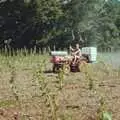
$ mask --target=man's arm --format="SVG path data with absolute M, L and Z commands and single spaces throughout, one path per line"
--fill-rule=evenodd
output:
M 77 54 L 79 53 L 80 57 L 82 54 L 80 49 L 79 49 L 74 53 Z
M 70 49 L 73 53 L 74 50 L 70 45 Z

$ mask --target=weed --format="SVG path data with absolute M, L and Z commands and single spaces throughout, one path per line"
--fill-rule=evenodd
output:
M 19 101 L 19 97 L 17 89 L 17 86 L 15 84 L 16 72 L 14 71 L 16 71 L 14 66 L 8 63 L 9 65 L 9 67 L 11 72 L 11 76 L 9 81 L 10 87 L 12 91 L 14 97 L 16 101 Z
M 0 107 L 4 108 L 5 107 L 9 107 L 13 105 L 16 105 L 17 104 L 15 100 L 3 100 L 5 101 L 0 101 Z
M 112 120 L 112 114 L 111 113 L 107 111 L 107 108 L 105 103 L 105 99 L 106 98 L 102 97 L 100 99 L 100 104 L 98 112 L 98 120 Z
M 57 118 L 57 114 L 58 106 L 56 100 L 56 95 L 54 94 L 48 94 L 47 97 L 48 97 L 47 100 L 48 101 L 47 104 L 48 102 L 47 106 L 49 106 L 49 111 L 51 115 L 51 120 L 59 120 Z
M 50 118 L 52 120 L 57 120 L 57 110 L 58 108 L 56 102 L 56 94 L 52 94 L 50 89 L 47 87 L 47 83 L 45 79 L 44 74 L 42 70 L 41 65 L 38 70 L 37 70 L 35 75 L 37 80 L 39 84 L 40 91 L 41 95 L 40 95 L 42 98 L 45 105 L 48 109 L 49 110 Z M 43 118 L 44 120 L 44 116 L 43 114 Z
M 92 65 L 87 64 L 83 64 L 83 66 L 82 64 L 80 70 L 81 68 L 81 73 L 82 71 L 85 75 L 86 79 L 88 82 L 89 90 L 95 89 L 94 88 L 94 79 L 95 81 L 93 69 Z
M 64 70 L 62 69 L 60 69 L 58 73 L 58 77 L 59 85 L 59 89 L 62 89 L 63 85 L 64 77 Z

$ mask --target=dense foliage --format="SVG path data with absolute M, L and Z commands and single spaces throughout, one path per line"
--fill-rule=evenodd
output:
M 67 47 L 71 44 L 78 42 L 84 46 L 96 46 L 99 48 L 118 48 L 120 45 L 120 0 L 1 0 L 0 3 L 0 47 L 2 48 L 6 45 L 11 48 L 21 48 L 25 47 L 30 48 L 36 46 L 41 48 L 45 46 L 51 46 L 53 49 L 53 46 L 57 46 L 57 48 L 62 48 Z

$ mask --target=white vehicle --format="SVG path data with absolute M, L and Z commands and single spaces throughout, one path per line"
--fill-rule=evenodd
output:
M 89 62 L 96 62 L 97 56 L 97 48 L 95 47 L 83 47 L 82 50 L 82 54 L 83 56 L 87 56 Z

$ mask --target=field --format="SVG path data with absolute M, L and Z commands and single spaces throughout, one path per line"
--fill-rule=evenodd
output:
M 120 66 L 120 58 L 119 60 L 120 56 L 120 51 L 116 51 L 118 52 L 114 52 L 108 53 L 109 52 L 103 53 L 99 53 L 100 58 L 99 56 L 100 60 L 104 61 L 104 62 L 112 65 L 114 69 L 115 68 L 118 68 L 119 70 Z
M 52 68 L 52 64 L 50 62 L 50 57 L 47 55 L 37 55 L 31 54 L 25 56 L 21 54 L 17 56 L 5 56 L 1 55 L 0 58 L 0 120 L 112 120 L 110 119 L 104 119 L 100 117 L 104 115 L 104 113 L 108 113 L 109 117 L 112 116 L 113 120 L 120 120 L 120 93 L 119 95 L 120 87 L 120 72 L 118 63 L 110 60 L 108 54 L 103 55 L 101 54 L 98 55 L 98 62 L 93 64 L 85 64 L 81 66 L 81 72 L 64 74 L 64 70 L 57 74 L 51 72 Z M 113 66 L 108 64 L 112 62 Z M 114 60 L 114 58 L 111 59 Z

